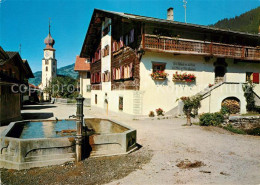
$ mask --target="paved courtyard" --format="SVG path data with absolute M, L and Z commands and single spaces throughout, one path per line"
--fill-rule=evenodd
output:
M 139 185 L 148 184 L 260 184 L 260 137 L 256 136 L 249 136 L 232 134 L 220 128 L 192 126 L 191 127 L 183 126 L 185 119 L 174 118 L 174 119 L 135 120 L 130 116 L 121 114 L 109 113 L 109 117 L 122 122 L 132 127 L 137 129 L 137 141 L 143 147 L 139 150 L 148 150 L 152 152 L 152 158 L 150 162 L 146 164 L 140 169 L 131 173 L 127 176 L 121 179 L 112 182 L 109 184 L 141 184 Z M 46 104 L 42 105 L 27 106 L 22 112 L 24 116 L 37 118 L 52 119 L 56 117 L 60 119 L 68 118 L 70 115 L 75 114 L 76 109 L 76 105 Z M 192 162 L 198 161 L 202 161 L 202 166 L 197 168 L 182 169 L 176 166 L 180 161 L 188 160 Z M 103 110 L 95 108 L 96 109 L 85 108 L 84 113 L 86 117 L 107 117 Z

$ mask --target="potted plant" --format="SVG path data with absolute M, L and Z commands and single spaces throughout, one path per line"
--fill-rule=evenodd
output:
M 173 73 L 173 81 L 176 82 L 185 82 L 190 83 L 195 81 L 196 80 L 196 76 L 193 74 L 189 74 L 185 73 L 183 74 L 179 74 L 177 71 L 174 75 Z
M 208 87 L 210 88 L 214 86 L 214 84 L 209 84 Z
M 165 80 L 167 78 L 168 74 L 163 71 L 155 71 L 157 72 L 153 72 L 151 75 L 152 79 L 155 80 Z
M 164 112 L 163 109 L 159 108 L 157 109 L 156 110 L 157 116 L 164 116 Z

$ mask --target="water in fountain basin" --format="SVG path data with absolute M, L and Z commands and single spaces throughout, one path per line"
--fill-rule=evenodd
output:
M 52 121 L 40 122 L 29 122 L 25 124 L 22 132 L 20 136 L 21 139 L 42 138 L 54 138 L 68 136 L 61 133 L 62 130 L 75 130 L 76 128 L 76 122 L 72 120 L 60 120 L 62 121 L 57 121 L 50 122 Z

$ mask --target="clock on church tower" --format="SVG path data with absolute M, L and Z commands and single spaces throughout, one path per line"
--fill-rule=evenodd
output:
M 49 32 L 48 36 L 44 39 L 44 42 L 46 46 L 44 50 L 44 56 L 42 60 L 42 83 L 41 85 L 42 89 L 47 88 L 50 83 L 52 79 L 53 78 L 57 76 L 57 61 L 55 58 L 55 51 L 56 51 L 53 47 L 55 43 L 55 41 L 52 37 L 50 31 L 50 21 L 49 24 Z M 46 94 L 43 96 L 45 100 L 48 100 L 47 94 Z

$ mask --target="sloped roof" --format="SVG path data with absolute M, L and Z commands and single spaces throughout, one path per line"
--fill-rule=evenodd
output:
M 33 74 L 31 69 L 27 60 L 23 60 L 24 65 L 26 69 L 28 75 L 26 75 L 30 78 L 34 78 L 34 74 Z
M 16 54 L 20 54 L 18 52 L 8 51 L 6 51 L 6 53 L 10 59 L 13 58 Z
M 22 67 L 21 68 L 24 70 L 26 78 L 34 78 L 34 76 L 29 65 L 28 61 L 26 60 L 22 60 L 20 55 L 19 52 L 8 51 L 4 51 L 0 46 L 0 52 L 1 56 L 0 61 L 0 65 L 4 65 L 4 64 L 13 60 L 17 66 L 18 65 Z
M 9 57 L 6 52 L 5 52 L 1 46 L 0 47 L 0 65 L 4 63 L 8 58 L 9 60 Z
M 29 87 L 35 89 L 39 89 L 39 87 L 29 83 Z
M 94 9 L 97 11 L 105 12 L 109 14 L 113 14 L 119 16 L 129 19 L 133 19 L 138 20 L 144 22 L 151 22 L 164 23 L 168 24 L 179 25 L 187 27 L 191 27 L 204 29 L 213 30 L 211 31 L 227 32 L 236 34 L 240 34 L 250 36 L 256 36 L 260 37 L 260 35 L 258 34 L 254 34 L 242 32 L 229 30 L 216 28 L 214 27 L 205 26 L 196 24 L 186 23 L 170 20 L 157 18 L 145 16 L 137 15 L 128 13 L 124 13 L 120 12 L 110 11 L 99 9 Z
M 90 63 L 85 62 L 88 60 L 86 58 L 82 58 L 78 56 L 76 56 L 76 60 L 75 64 L 74 71 L 90 71 Z

